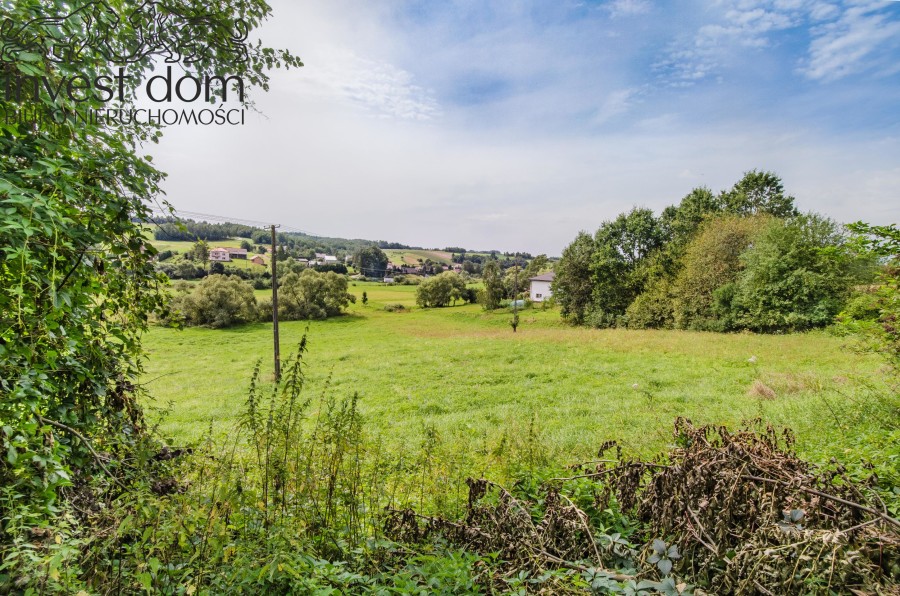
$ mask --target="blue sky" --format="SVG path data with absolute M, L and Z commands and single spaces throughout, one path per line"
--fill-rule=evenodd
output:
M 503 1 L 429 1 L 271 0 L 275 15 L 262 33 L 265 43 L 292 49 L 306 61 L 303 70 L 273 76 L 272 91 L 256 98 L 267 118 L 255 117 L 240 131 L 172 130 L 159 153 L 163 167 L 170 172 L 169 199 L 181 209 L 284 222 L 320 234 L 384 239 L 428 246 L 456 245 L 558 254 L 580 229 L 590 230 L 636 204 L 660 210 L 697 186 L 724 189 L 753 167 L 777 171 L 802 209 L 820 211 L 841 221 L 896 222 L 900 217 L 900 1 L 692 0 Z

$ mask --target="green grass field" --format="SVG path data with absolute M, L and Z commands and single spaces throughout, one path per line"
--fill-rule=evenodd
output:
M 673 331 L 597 330 L 569 327 L 561 323 L 557 311 L 525 310 L 518 333 L 512 333 L 507 312 L 485 313 L 476 305 L 392 313 L 383 310 L 384 304 L 414 305 L 414 287 L 358 283 L 350 286 L 355 295 L 367 291 L 369 305 L 353 304 L 349 315 L 321 322 L 281 323 L 282 356 L 291 352 L 309 327 L 308 377 L 312 395 L 318 395 L 330 376 L 330 390 L 341 396 L 359 392 L 368 430 L 398 444 L 420 444 L 425 426 L 432 426 L 444 437 L 462 445 L 487 446 L 527 433 L 532 416 L 552 459 L 565 462 L 591 457 L 603 441 L 616 438 L 628 452 L 649 456 L 669 444 L 674 417 L 685 416 L 697 423 L 736 425 L 742 420 L 756 417 L 795 429 L 801 449 L 826 456 L 850 443 L 857 432 L 841 414 L 844 405 L 864 399 L 868 382 L 877 377 L 878 361 L 849 352 L 844 341 L 821 332 L 781 336 L 742 334 L 727 335 Z M 144 382 L 160 407 L 171 401 L 173 409 L 161 428 L 179 441 L 197 440 L 212 421 L 224 433 L 242 408 L 253 365 L 261 358 L 266 378 L 271 379 L 272 325 L 262 323 L 226 330 L 154 328 L 145 339 L 149 355 Z M 763 383 L 767 390 L 753 390 L 754 383 Z
M 422 250 L 416 249 L 385 249 L 384 251 L 392 263 L 415 266 L 419 264 L 419 258 L 423 263 L 426 259 L 445 264 L 450 264 L 452 255 L 451 253 L 443 251 Z

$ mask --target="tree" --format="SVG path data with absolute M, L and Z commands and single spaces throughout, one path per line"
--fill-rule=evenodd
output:
M 8 505 L 14 502 L 19 518 L 35 526 L 57 515 L 66 515 L 64 502 L 57 499 L 60 487 L 74 482 L 86 494 L 103 494 L 108 457 L 132 459 L 127 449 L 143 436 L 144 425 L 134 388 L 141 372 L 141 337 L 153 315 L 164 311 L 166 278 L 154 270 L 155 249 L 145 241 L 145 231 L 164 176 L 147 155 L 147 145 L 162 136 L 159 125 L 115 122 L 99 117 L 57 124 L 7 120 L 0 128 L 0 362 L 0 448 L 7 455 L 0 464 L 0 485 L 4 490 L 0 519 L 9 519 Z M 151 11 L 129 20 L 124 13 L 103 21 L 68 17 L 73 3 L 26 0 L 3 3 L 4 23 L 29 24 L 29 36 L 5 48 L 0 67 L 0 88 L 8 89 L 20 74 L 45 83 L 25 106 L 0 93 L 0 112 L 11 114 L 26 106 L 32 114 L 71 114 L 107 108 L 98 94 L 83 91 L 83 79 L 75 79 L 75 93 L 69 94 L 66 83 L 81 74 L 117 80 L 120 68 L 108 56 L 127 56 L 140 46 Z M 142 85 L 161 58 L 180 40 L 203 45 L 211 50 L 186 68 L 199 80 L 225 73 L 242 78 L 248 88 L 267 88 L 267 69 L 280 65 L 302 65 L 295 57 L 249 42 L 247 56 L 231 52 L 236 18 L 251 33 L 271 14 L 264 0 L 224 0 L 210 4 L 180 3 L 171 10 L 202 12 L 206 17 L 179 28 L 161 29 L 146 53 L 121 66 L 122 101 L 116 107 L 124 111 L 136 109 L 135 90 Z M 69 48 L 61 40 L 103 39 L 103 48 L 83 43 L 61 63 L 58 53 Z M 114 455 L 92 453 L 89 444 L 114 451 Z M 4 533 L 2 541 L 28 538 Z M 139 4 L 114 2 L 115 10 Z M 7 566 L 3 573 L 14 578 L 17 572 Z
M 721 198 L 715 196 L 708 187 L 699 187 L 694 189 L 682 199 L 678 206 L 670 206 L 665 208 L 660 217 L 660 227 L 667 244 L 681 248 L 694 236 L 705 220 L 711 216 L 722 212 L 723 207 Z
M 743 268 L 736 283 L 732 308 L 736 322 L 740 327 L 765 332 L 805 330 L 830 324 L 843 307 L 860 272 L 859 262 L 842 227 L 831 220 L 815 214 L 805 214 L 786 220 L 775 220 L 755 239 L 752 246 L 740 256 Z
M 626 309 L 643 290 L 649 276 L 649 270 L 646 266 L 646 259 L 663 246 L 663 233 L 651 210 L 643 208 L 634 208 L 629 213 L 620 215 L 613 221 L 604 222 L 595 234 L 594 243 L 595 247 L 591 263 L 592 296 L 591 301 L 591 323 L 596 326 L 610 326 L 616 324 L 617 318 L 625 313 Z
M 362 296 L 362 303 L 363 305 L 367 305 L 368 301 L 367 292 L 365 291 L 363 291 Z
M 729 312 L 717 312 L 715 292 L 734 282 L 743 266 L 740 257 L 760 231 L 772 222 L 772 218 L 764 216 L 750 218 L 731 215 L 723 215 L 707 221 L 694 239 L 686 247 L 682 267 L 673 284 L 674 300 L 672 304 L 674 325 L 681 329 L 724 330 L 733 324 L 725 321 Z M 726 297 L 728 290 L 720 296 Z
M 528 262 L 522 273 L 524 279 L 527 280 L 540 274 L 550 269 L 550 262 L 546 254 L 540 254 Z
M 279 299 L 279 316 L 285 320 L 324 319 L 342 314 L 344 308 L 355 302 L 357 298 L 348 292 L 348 282 L 346 277 L 333 272 L 320 273 L 312 269 L 307 269 L 301 273 L 290 273 L 281 280 Z
M 189 254 L 191 259 L 200 263 L 204 263 L 208 261 L 209 257 L 209 247 L 208 242 L 204 239 L 200 239 L 195 242 Z
M 423 308 L 444 307 L 462 298 L 466 289 L 465 283 L 459 275 L 451 271 L 447 271 L 426 279 L 417 287 L 416 296 L 416 303 Z
M 483 306 L 485 310 L 495 310 L 499 307 L 504 294 L 504 286 L 499 263 L 494 259 L 489 259 L 483 268 L 482 279 L 484 287 L 483 294 Z
M 193 292 L 180 296 L 173 300 L 172 309 L 175 319 L 191 326 L 206 326 L 214 328 L 228 327 L 257 320 L 257 305 L 252 286 L 238 277 L 213 274 L 200 281 Z
M 767 214 L 781 218 L 791 217 L 798 213 L 794 205 L 794 197 L 784 194 L 784 188 L 781 179 L 773 172 L 754 170 L 744 173 L 743 178 L 734 185 L 730 190 L 721 192 L 720 199 L 723 207 L 727 212 L 739 215 L 746 215 Z
M 386 271 L 389 260 L 386 254 L 376 245 L 372 245 L 367 247 L 359 249 L 353 256 L 353 262 L 358 271 L 367 277 L 383 277 Z
M 855 234 L 855 240 L 860 249 L 867 251 L 871 258 L 877 259 L 882 263 L 876 285 L 859 290 L 853 302 L 839 317 L 840 325 L 857 336 L 864 350 L 878 354 L 886 359 L 894 375 L 900 375 L 900 230 L 896 225 L 878 226 L 857 222 L 847 227 Z
M 583 231 L 578 234 L 573 242 L 564 249 L 560 260 L 556 267 L 556 275 L 551 287 L 553 295 L 560 305 L 562 316 L 576 324 L 582 324 L 591 304 L 591 298 L 593 289 L 591 268 L 595 247 L 595 243 L 592 236 Z

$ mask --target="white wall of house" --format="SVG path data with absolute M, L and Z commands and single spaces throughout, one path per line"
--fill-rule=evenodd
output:
M 530 298 L 532 302 L 541 302 L 551 297 L 552 296 L 551 285 L 552 282 L 548 281 L 530 281 Z
M 216 250 L 214 249 L 209 251 L 209 261 L 216 261 L 227 262 L 231 260 L 230 256 L 227 250 Z

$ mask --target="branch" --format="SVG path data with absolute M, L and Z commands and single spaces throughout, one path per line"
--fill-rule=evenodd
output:
M 570 562 L 555 556 L 543 550 L 537 550 L 536 553 L 549 561 L 566 568 L 577 570 L 585 572 L 601 573 L 616 581 L 628 581 L 634 579 L 635 576 L 627 575 L 611 572 L 605 569 L 599 567 L 593 569 L 579 564 Z
M 42 424 L 46 424 L 66 431 L 72 434 L 80 440 L 87 448 L 93 456 L 100 467 L 112 480 L 116 484 L 125 490 L 129 489 L 122 483 L 106 468 L 100 455 L 96 452 L 87 438 L 74 428 L 56 421 L 44 418 L 40 415 L 36 415 L 38 419 Z
M 567 477 L 552 478 L 546 481 L 546 483 L 559 481 L 562 482 L 578 479 L 599 477 L 603 476 L 626 469 L 637 467 L 663 469 L 668 469 L 672 466 L 639 462 L 631 463 L 594 473 L 590 473 L 586 474 Z
M 786 481 L 749 475 L 742 475 L 741 478 L 746 479 L 773 484 L 778 484 L 786 486 L 839 503 L 867 512 L 900 529 L 900 521 L 888 515 L 867 506 L 810 488 L 799 486 L 794 486 L 790 483 Z

